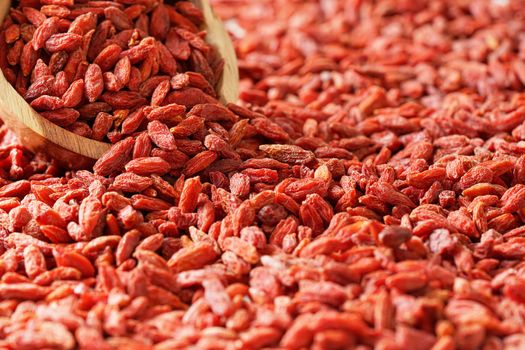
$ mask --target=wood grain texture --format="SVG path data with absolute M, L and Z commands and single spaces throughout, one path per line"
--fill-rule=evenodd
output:
M 239 77 L 236 54 L 231 40 L 225 28 L 223 23 L 214 12 L 208 0 L 192 0 L 203 12 L 205 18 L 206 26 L 205 30 L 207 31 L 206 41 L 210 44 L 216 47 L 221 57 L 225 60 L 225 64 L 222 78 L 217 87 L 218 92 L 222 103 L 237 102 L 239 91 Z
M 56 125 L 39 115 L 16 91 L 5 78 L 0 69 L 0 115 L 6 124 L 16 133 L 23 145 L 35 152 L 43 152 L 58 160 L 61 165 L 74 169 L 86 168 L 91 165 L 110 148 L 110 144 L 89 139 L 75 134 Z M 238 87 L 239 79 L 236 56 L 232 43 L 222 23 L 216 16 L 207 0 L 192 0 L 202 10 L 207 24 L 203 29 L 207 31 L 206 41 L 217 47 L 220 54 L 226 61 L 222 78 L 218 85 L 218 92 L 222 103 L 237 101 L 238 95 Z M 0 24 L 7 14 L 10 7 L 10 0 L 0 0 Z

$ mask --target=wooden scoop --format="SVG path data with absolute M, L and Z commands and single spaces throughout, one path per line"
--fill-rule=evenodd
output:
M 54 124 L 38 114 L 9 83 L 0 70 L 0 117 L 10 129 L 14 131 L 23 145 L 35 152 L 43 152 L 53 157 L 63 166 L 73 169 L 79 169 L 88 167 L 110 148 L 110 144 L 89 139 L 75 134 Z M 205 18 L 205 24 L 203 30 L 207 31 L 207 42 L 216 47 L 225 62 L 223 76 L 217 87 L 221 102 L 233 102 L 237 101 L 239 79 L 236 55 L 231 41 L 220 19 L 216 16 L 207 0 L 192 0 L 192 2 L 202 10 Z M 0 0 L 0 24 L 8 13 L 10 6 L 10 0 Z

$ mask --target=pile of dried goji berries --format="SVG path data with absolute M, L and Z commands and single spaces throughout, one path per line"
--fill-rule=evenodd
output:
M 203 14 L 189 1 L 180 1 L 170 5 L 157 0 L 122 1 L 34 0 L 25 0 L 12 10 L 4 23 L 0 51 L 0 64 L 7 79 L 28 102 L 47 119 L 77 134 L 98 140 L 117 142 L 126 136 L 145 129 L 149 121 L 160 121 L 169 127 L 179 124 L 187 106 L 203 103 L 216 103 L 214 86 L 221 77 L 223 61 L 204 40 L 199 28 L 204 21 Z
M 524 349 L 525 343 L 525 9 L 519 0 L 412 0 L 213 0 L 235 40 L 241 75 L 241 103 L 220 106 L 213 89 L 221 74 L 222 61 L 199 33 L 203 15 L 189 2 L 150 0 L 21 0 L 11 12 L 0 35 L 0 68 L 18 91 L 50 120 L 84 136 L 115 143 L 90 171 L 66 171 L 40 155 L 31 155 L 4 126 L 0 130 L 0 250 L 0 346 L 10 349 L 371 349 L 391 350 Z

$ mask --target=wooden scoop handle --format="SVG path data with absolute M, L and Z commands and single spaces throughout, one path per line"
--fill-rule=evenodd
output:
M 239 77 L 236 54 L 231 40 L 225 28 L 223 23 L 217 16 L 210 5 L 208 0 L 192 0 L 203 12 L 205 19 L 205 29 L 207 32 L 206 41 L 210 44 L 216 47 L 220 55 L 225 61 L 224 69 L 222 77 L 217 87 L 218 93 L 223 103 L 234 102 L 238 99 L 239 89 Z

